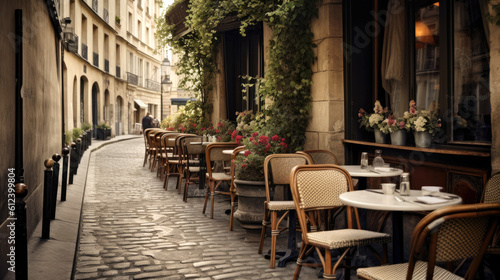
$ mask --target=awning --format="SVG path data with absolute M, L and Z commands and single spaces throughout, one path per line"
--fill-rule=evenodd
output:
M 196 98 L 171 98 L 171 105 L 186 105 L 187 101 L 196 101 Z
M 140 108 L 145 109 L 148 107 L 145 103 L 140 100 L 136 99 L 134 99 L 134 101 Z

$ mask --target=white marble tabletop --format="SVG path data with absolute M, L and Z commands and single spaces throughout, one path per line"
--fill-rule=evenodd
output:
M 454 198 L 449 200 L 441 199 L 441 203 L 433 203 L 427 204 L 419 201 L 431 199 L 431 196 L 422 196 L 422 192 L 419 190 L 411 190 L 410 196 L 400 196 L 398 192 L 396 192 L 392 195 L 386 195 L 382 193 L 380 189 L 375 189 L 371 191 L 361 190 L 342 193 L 339 197 L 342 202 L 346 205 L 352 206 L 365 209 L 389 211 L 431 211 L 446 206 L 461 204 L 462 200 L 460 197 L 452 194 L 439 192 L 434 195 L 442 195 L 453 196 Z M 398 201 L 396 197 L 403 199 L 404 201 Z
M 403 171 L 402 169 L 386 167 L 378 168 L 373 168 L 372 166 L 368 166 L 368 169 L 362 169 L 360 165 L 340 165 L 340 167 L 346 170 L 351 176 L 352 177 L 390 177 L 402 175 Z

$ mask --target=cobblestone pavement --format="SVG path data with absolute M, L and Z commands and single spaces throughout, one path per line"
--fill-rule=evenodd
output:
M 224 196 L 217 196 L 213 220 L 202 213 L 204 197 L 191 197 L 186 204 L 175 188 L 176 177 L 170 180 L 168 191 L 163 190 L 163 182 L 152 172 L 142 165 L 144 154 L 144 141 L 140 138 L 106 146 L 93 153 L 89 165 L 82 216 L 82 221 L 75 275 L 76 279 L 291 279 L 296 265 L 292 261 L 284 267 L 269 268 L 269 261 L 257 253 L 259 232 L 246 232 L 235 221 L 235 231 L 229 232 L 229 216 L 224 213 L 229 207 L 228 197 Z M 301 279 L 316 279 L 316 269 L 304 267 L 301 273 Z M 287 241 L 279 240 L 278 245 L 285 247 Z M 265 248 L 269 248 L 269 237 Z

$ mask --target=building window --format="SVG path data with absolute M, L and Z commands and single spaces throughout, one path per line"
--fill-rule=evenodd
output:
M 142 27 L 140 19 L 138 22 L 138 31 L 137 35 L 140 41 L 141 39 L 142 41 Z
M 129 12 L 128 17 L 128 31 L 131 33 L 133 33 L 133 18 L 132 13 Z
M 380 100 L 385 107 L 389 107 L 396 116 L 402 116 L 408 109 L 409 100 L 416 100 L 417 110 L 429 110 L 438 106 L 443 126 L 435 140 L 441 143 L 458 144 L 468 144 L 491 143 L 491 119 L 489 65 L 489 34 L 486 16 L 488 1 L 482 0 L 453 0 L 429 1 L 421 0 L 413 1 L 391 0 L 379 1 L 379 7 L 374 6 L 373 1 L 363 0 L 367 7 L 352 9 L 350 13 L 364 16 L 352 17 L 353 21 L 346 29 L 351 31 L 345 37 L 344 51 L 348 70 L 348 96 L 355 108 L 371 108 L 374 100 Z M 351 139 L 363 138 L 362 132 L 351 132 Z M 375 23 L 379 29 L 378 34 L 365 27 Z M 349 125 L 353 131 L 360 131 L 354 122 Z M 347 108 L 353 117 L 358 110 Z M 382 13 L 388 17 L 382 19 Z

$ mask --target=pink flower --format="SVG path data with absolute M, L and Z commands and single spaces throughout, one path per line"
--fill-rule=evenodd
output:
M 277 141 L 275 142 L 279 141 L 279 136 L 278 135 L 274 135 L 272 138 L 272 141 Z
M 415 113 L 416 115 L 416 108 L 414 107 L 410 107 L 410 114 L 414 115 Z
M 402 129 L 403 129 L 405 125 L 405 122 L 403 121 L 401 121 L 399 125 L 401 130 Z
M 415 101 L 413 100 L 411 100 L 409 104 L 411 108 L 412 107 L 415 107 L 416 105 Z
M 219 133 L 218 128 L 217 130 L 216 128 L 215 133 Z
M 364 116 L 364 114 L 362 113 L 358 113 L 358 117 L 360 118 Z
M 220 135 L 218 138 L 219 142 L 221 139 Z
M 196 127 L 197 124 L 193 123 L 192 126 L 192 127 Z

